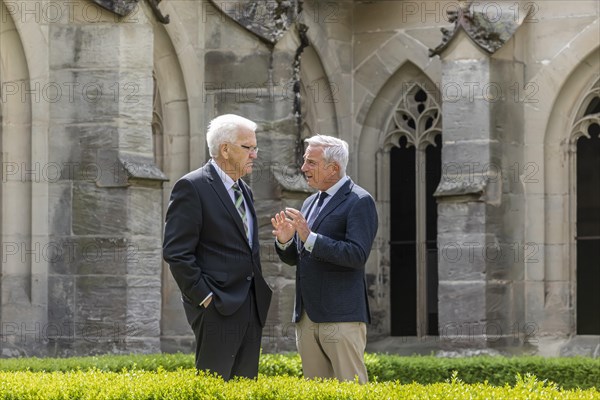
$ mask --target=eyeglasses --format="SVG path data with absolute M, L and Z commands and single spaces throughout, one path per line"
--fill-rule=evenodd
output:
M 257 154 L 259 150 L 259 148 L 254 146 L 241 145 L 236 143 L 229 143 L 240 147 L 251 153 L 253 153 Z

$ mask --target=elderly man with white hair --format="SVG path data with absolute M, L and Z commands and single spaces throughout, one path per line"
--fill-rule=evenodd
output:
M 270 303 L 272 292 L 262 275 L 259 251 L 258 224 L 251 190 L 240 178 L 251 172 L 258 152 L 255 123 L 237 115 L 228 114 L 217 117 L 210 122 L 207 134 L 207 142 L 212 159 L 202 167 L 180 178 L 173 187 L 166 216 L 163 250 L 163 256 L 181 291 L 184 310 L 196 338 L 196 369 L 219 373 L 225 380 L 237 376 L 252 378 L 257 376 L 262 333 Z

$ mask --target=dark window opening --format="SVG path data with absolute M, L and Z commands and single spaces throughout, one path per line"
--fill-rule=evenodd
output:
M 399 147 L 393 148 L 390 153 L 390 240 L 390 268 L 391 336 L 417 336 L 417 267 L 416 215 L 417 211 L 416 200 L 416 185 L 417 173 L 415 163 L 415 147 L 407 147 L 405 138 L 401 138 Z M 436 146 L 428 146 L 426 150 L 424 171 L 419 171 L 419 184 L 426 184 L 426 244 L 427 305 L 428 335 L 438 335 L 438 262 L 437 239 L 437 202 L 433 195 L 441 177 L 441 134 L 436 139 Z
M 577 287 L 577 333 L 584 335 L 600 335 L 600 291 L 598 287 L 600 280 L 600 136 L 600 125 L 593 124 L 587 129 L 592 138 L 581 137 L 577 143 Z M 591 113 L 600 112 L 600 98 L 595 98 L 587 109 Z
M 406 147 L 406 141 L 403 137 L 400 142 L 401 146 L 393 148 L 390 153 L 390 216 L 391 220 L 390 245 L 390 257 L 391 267 L 390 274 L 391 336 L 415 336 L 417 332 L 416 319 L 417 301 L 416 274 L 416 233 L 415 164 L 415 147 Z

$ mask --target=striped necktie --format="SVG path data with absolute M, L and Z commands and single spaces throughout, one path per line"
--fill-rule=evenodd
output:
M 234 192 L 234 203 L 237 210 L 242 220 L 247 239 L 249 236 L 248 221 L 246 213 L 246 209 L 244 201 L 242 192 L 236 181 L 233 185 L 232 188 Z

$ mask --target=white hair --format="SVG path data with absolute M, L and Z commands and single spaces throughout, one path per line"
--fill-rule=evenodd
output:
M 318 134 L 304 140 L 310 146 L 323 148 L 323 160 L 328 163 L 333 161 L 338 163 L 340 167 L 340 176 L 342 177 L 346 175 L 346 169 L 348 162 L 349 156 L 348 143 L 341 139 L 335 137 Z
M 215 157 L 219 155 L 219 148 L 221 144 L 228 142 L 233 142 L 237 139 L 240 129 L 246 129 L 254 132 L 257 128 L 257 124 L 250 120 L 234 114 L 225 114 L 212 119 L 209 124 L 206 139 L 211 157 Z

